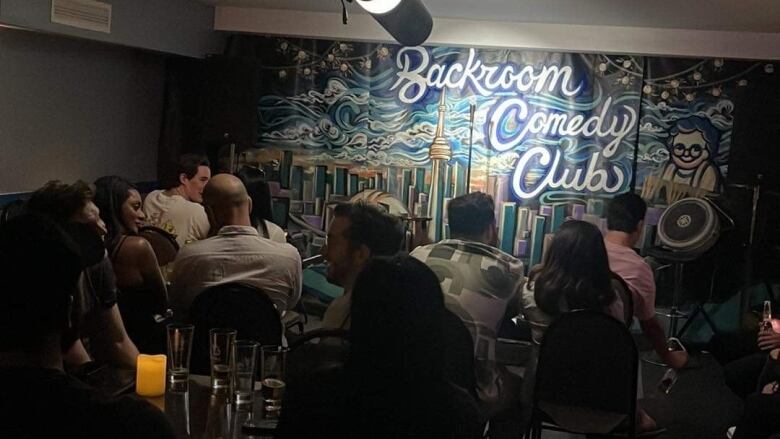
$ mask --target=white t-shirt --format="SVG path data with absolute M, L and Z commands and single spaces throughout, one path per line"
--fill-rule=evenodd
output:
M 177 242 L 181 248 L 187 243 L 207 238 L 210 226 L 208 218 L 202 205 L 187 200 L 179 195 L 168 196 L 161 190 L 157 190 L 148 194 L 144 201 L 143 208 L 148 224 L 163 229 L 176 236 Z
M 300 298 L 302 286 L 302 275 L 301 258 L 296 248 L 288 244 L 282 244 L 260 237 L 254 227 L 230 225 L 221 228 L 216 236 L 187 245 L 179 251 L 173 265 L 171 300 L 175 312 L 180 315 L 186 315 L 195 297 L 208 287 L 231 282 L 239 282 L 259 288 L 272 300 L 280 312 L 294 307 Z

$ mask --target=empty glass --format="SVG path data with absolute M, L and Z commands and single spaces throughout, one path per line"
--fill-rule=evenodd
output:
M 231 382 L 231 377 L 230 356 L 232 345 L 236 338 L 236 330 L 228 328 L 214 328 L 209 331 L 210 347 L 211 380 L 212 390 L 229 390 Z
M 169 390 L 176 392 L 187 391 L 188 387 L 189 371 L 194 329 L 194 326 L 190 324 L 167 324 L 168 368 L 168 374 Z
M 231 366 L 233 373 L 234 396 L 237 410 L 242 411 L 251 411 L 253 400 L 258 343 L 250 340 L 236 340 L 232 346 L 232 351 Z

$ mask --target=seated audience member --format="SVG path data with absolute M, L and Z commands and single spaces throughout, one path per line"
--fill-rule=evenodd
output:
M 780 358 L 780 349 L 773 349 L 769 354 L 765 356 L 766 360 L 758 380 L 758 386 L 755 392 L 746 397 L 742 416 L 735 429 L 732 439 L 766 439 L 780 433 Z
M 190 242 L 206 238 L 209 233 L 209 222 L 203 207 L 199 203 L 203 202 L 202 193 L 211 176 L 208 160 L 204 157 L 193 154 L 183 154 L 176 164 L 176 169 L 174 177 L 162 183 L 166 190 L 156 190 L 149 193 L 144 200 L 143 208 L 149 224 L 163 229 L 176 236 L 176 240 L 180 247 Z
M 394 255 L 400 251 L 404 237 L 404 233 L 400 220 L 386 213 L 378 207 L 363 202 L 338 204 L 333 211 L 334 218 L 328 231 L 326 246 L 321 250 L 328 263 L 326 275 L 328 282 L 340 286 L 344 289 L 344 294 L 331 302 L 323 317 L 322 327 L 326 329 L 348 329 L 350 325 L 350 311 L 351 291 L 356 278 L 370 257 Z
M 727 385 L 733 393 L 743 399 L 756 391 L 758 384 L 759 378 L 767 360 L 767 352 L 780 348 L 780 320 L 772 319 L 772 329 L 768 330 L 758 330 L 756 343 L 751 346 L 754 352 L 730 362 L 724 366 L 724 378 Z M 742 342 L 744 338 L 753 336 L 749 333 L 745 333 L 739 335 L 739 341 Z
M 61 347 L 63 337 L 73 323 L 70 310 L 82 271 L 79 253 L 75 245 L 54 222 L 40 215 L 27 214 L 15 218 L 0 228 L 0 275 L 5 283 L 0 293 L 0 377 L 4 385 L 0 396 L 0 411 L 3 421 L 0 425 L 0 438 L 72 437 L 77 438 L 175 438 L 173 431 L 161 411 L 142 400 L 130 397 L 112 398 L 67 375 L 64 371 Z
M 502 380 L 500 370 L 495 358 L 495 349 L 497 334 L 507 311 L 507 306 L 521 297 L 524 274 L 522 262 L 496 248 L 496 233 L 493 198 L 479 191 L 452 199 L 448 205 L 448 221 L 452 238 L 430 245 L 419 247 L 412 252 L 412 256 L 426 263 L 438 277 L 445 296 L 445 305 L 463 320 L 473 337 L 478 396 L 483 403 L 493 404 L 501 402 L 505 403 L 519 396 L 519 391 L 514 395 L 508 395 L 513 392 Z
M 602 234 L 595 226 L 586 222 L 572 220 L 564 223 L 555 235 L 542 264 L 533 268 L 530 272 L 523 293 L 523 313 L 531 325 L 533 338 L 536 343 L 540 343 L 545 329 L 556 316 L 569 311 L 585 309 L 602 311 L 622 321 L 624 317 L 622 302 L 615 291 L 606 250 Z M 644 410 L 638 409 L 637 427 L 639 431 L 648 431 L 656 428 L 656 423 Z M 526 373 L 526 385 L 531 386 L 535 373 L 535 361 Z M 637 397 L 641 397 L 639 390 Z
M 236 175 L 243 182 L 252 201 L 252 211 L 250 215 L 252 226 L 256 227 L 261 236 L 276 242 L 283 243 L 287 242 L 285 231 L 273 222 L 272 199 L 270 189 L 262 171 L 256 168 L 245 166 L 238 171 Z
M 117 304 L 117 292 L 115 275 L 102 238 L 107 229 L 99 214 L 99 210 L 92 200 L 92 191 L 86 183 L 79 181 L 71 185 L 51 181 L 33 193 L 26 206 L 29 211 L 49 217 L 66 230 L 79 246 L 81 253 L 83 270 L 73 308 L 74 326 L 62 336 L 66 364 L 70 367 L 77 367 L 92 360 L 90 353 L 98 362 L 111 364 L 116 367 L 135 368 L 138 350 L 127 334 Z M 81 341 L 81 337 L 89 339 L 90 352 L 87 352 Z
M 608 229 L 604 242 L 608 254 L 610 269 L 625 281 L 631 291 L 634 305 L 633 314 L 639 321 L 643 332 L 650 341 L 661 359 L 670 366 L 679 370 L 686 364 L 688 356 L 686 351 L 670 351 L 667 347 L 665 334 L 655 314 L 655 297 L 656 289 L 653 273 L 650 267 L 633 249 L 640 237 L 647 205 L 640 196 L 630 192 L 615 197 L 610 204 L 607 217 Z
M 443 317 L 445 309 L 438 279 L 426 265 L 411 257 L 405 256 L 387 259 L 380 258 L 369 261 L 354 283 L 352 294 L 352 317 L 350 335 L 350 348 L 344 368 L 323 377 L 312 377 L 304 382 L 291 382 L 286 394 L 277 437 L 356 437 L 405 438 L 479 438 L 481 434 L 478 410 L 474 401 L 466 391 L 446 381 L 443 377 L 444 362 Z
M 142 352 L 149 353 L 166 353 L 166 337 L 164 327 L 156 321 L 156 316 L 165 315 L 168 303 L 166 286 L 151 245 L 147 240 L 137 234 L 145 217 L 139 192 L 130 182 L 118 176 L 106 176 L 96 180 L 95 202 L 107 227 L 106 242 L 119 290 L 119 307 L 128 333 Z
M 250 216 L 252 202 L 239 178 L 229 174 L 218 174 L 208 183 L 204 191 L 204 204 L 209 214 L 212 229 L 217 232 L 216 236 L 190 244 L 180 250 L 174 262 L 171 297 L 175 313 L 180 316 L 186 316 L 195 297 L 208 287 L 231 282 L 239 282 L 259 288 L 271 299 L 280 312 L 293 308 L 301 297 L 302 275 L 301 259 L 297 250 L 289 244 L 282 244 L 260 237 L 257 230 L 251 225 Z

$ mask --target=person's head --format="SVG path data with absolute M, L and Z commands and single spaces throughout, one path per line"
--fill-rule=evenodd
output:
M 268 184 L 265 180 L 264 172 L 256 168 L 244 166 L 235 174 L 243 183 L 252 202 L 251 220 L 253 226 L 257 227 L 262 220 L 273 221 L 272 199 L 270 189 Z
M 225 225 L 251 225 L 250 214 L 252 203 L 241 180 L 230 174 L 217 174 L 208 182 L 203 193 L 203 203 L 207 213 L 212 231 L 216 233 Z
M 571 220 L 564 223 L 555 234 L 541 266 L 534 269 L 529 277 L 533 283 L 534 293 L 537 303 L 542 310 L 551 315 L 558 314 L 562 311 L 559 306 L 562 295 L 570 309 L 598 309 L 608 305 L 616 298 L 611 286 L 611 276 L 606 249 L 600 230 L 592 224 L 582 221 Z
M 497 241 L 493 198 L 489 195 L 481 192 L 474 192 L 451 199 L 447 207 L 449 228 L 451 237 L 455 239 L 461 239 L 480 242 L 495 246 Z
M 322 248 L 322 253 L 328 261 L 327 278 L 329 282 L 350 289 L 359 272 L 371 257 L 395 255 L 401 248 L 404 237 L 403 229 L 399 219 L 386 213 L 378 207 L 362 202 L 338 204 L 334 210 L 334 218 L 328 231 L 326 246 Z
M 70 310 L 78 279 L 82 269 L 79 253 L 74 244 L 58 225 L 45 216 L 37 214 L 24 214 L 10 220 L 0 228 L 0 276 L 5 284 L 0 290 L 0 352 L 36 351 L 49 344 L 59 349 L 57 336 L 67 329 Z
M 167 189 L 178 189 L 179 195 L 190 201 L 198 203 L 202 203 L 202 195 L 205 187 L 211 177 L 211 172 L 208 159 L 204 156 L 193 154 L 183 154 L 175 164 L 175 172 L 170 178 L 163 182 L 163 186 Z
M 79 223 L 88 225 L 96 231 L 100 236 L 104 236 L 107 232 L 106 226 L 99 213 L 99 208 L 93 203 L 93 192 L 87 183 L 79 180 L 69 185 L 53 179 L 34 192 L 28 202 L 26 207 L 30 211 L 44 215 L 61 225 L 69 223 Z
M 117 176 L 106 176 L 95 180 L 95 203 L 100 210 L 100 214 L 107 226 L 108 231 L 107 242 L 112 243 L 124 234 L 137 234 L 145 216 L 142 209 L 142 201 L 139 192 L 129 181 Z
M 607 214 L 607 226 L 609 231 L 623 232 L 630 235 L 632 241 L 631 244 L 635 244 L 639 237 L 647 209 L 645 201 L 638 195 L 632 192 L 629 192 L 619 195 L 613 198 L 610 203 Z
M 692 116 L 678 120 L 669 132 L 669 136 L 667 140 L 667 147 L 673 161 L 678 168 L 685 170 L 693 170 L 699 168 L 703 163 L 717 155 L 720 141 L 720 134 L 718 130 L 708 119 L 697 116 Z
M 441 377 L 443 362 L 443 318 L 445 310 L 443 295 L 438 278 L 426 264 L 410 256 L 404 255 L 390 258 L 374 258 L 369 261 L 356 280 L 351 299 L 351 322 L 350 335 L 351 349 L 348 365 L 353 372 L 366 378 L 378 376 L 406 381 L 421 379 L 435 379 Z

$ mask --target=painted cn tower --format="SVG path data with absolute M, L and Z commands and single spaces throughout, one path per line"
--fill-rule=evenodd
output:
M 445 125 L 446 99 L 446 89 L 442 87 L 438 109 L 438 121 L 434 138 L 429 150 L 429 157 L 432 163 L 431 186 L 428 207 L 428 215 L 431 219 L 431 223 L 428 231 L 428 238 L 433 242 L 439 241 L 442 237 L 442 228 L 444 191 L 447 183 L 446 180 L 448 163 L 452 156 L 451 147 L 444 134 Z

